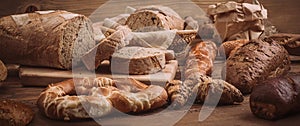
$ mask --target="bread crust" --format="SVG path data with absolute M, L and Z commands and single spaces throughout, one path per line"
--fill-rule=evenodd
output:
M 9 126 L 24 126 L 30 123 L 34 116 L 34 111 L 28 106 L 22 103 L 7 99 L 1 99 L 0 104 L 0 125 L 4 126 L 8 125 Z
M 244 45 L 237 49 L 236 53 L 234 55 L 230 55 L 226 62 L 226 81 L 232 84 L 242 91 L 243 94 L 251 93 L 252 89 L 258 82 L 270 77 L 276 77 L 285 74 L 289 71 L 290 67 L 290 61 L 289 56 L 286 50 L 276 42 L 264 42 L 260 40 L 253 40 L 248 43 Z
M 6 67 L 2 61 L 0 59 L 0 82 L 5 80 L 7 77 L 7 72 L 8 72 Z M 0 85 L 1 85 L 1 84 L 0 83 Z
M 111 113 L 112 113 L 113 107 L 122 112 L 129 113 L 135 113 L 147 111 L 160 107 L 166 104 L 167 98 L 167 94 L 163 87 L 155 86 L 148 86 L 138 81 L 131 78 L 120 80 L 113 80 L 108 78 L 102 77 L 97 78 L 93 79 L 86 78 L 82 79 L 72 79 L 50 85 L 46 90 L 42 92 L 38 99 L 37 104 L 41 112 L 46 116 L 52 119 L 65 120 L 74 120 L 94 117 L 95 118 L 99 118 Z
M 85 16 L 65 11 L 38 11 L 34 13 L 30 13 L 15 15 L 7 16 L 0 19 L 0 57 L 5 63 L 20 64 L 24 65 L 37 66 L 50 67 L 62 69 L 71 69 L 72 67 L 72 60 L 81 56 L 84 52 L 89 50 L 95 43 L 93 40 L 93 32 L 90 20 Z M 77 47 L 81 49 L 72 50 Z M 72 54 L 74 50 L 76 53 Z M 75 65 L 78 61 L 73 64 Z

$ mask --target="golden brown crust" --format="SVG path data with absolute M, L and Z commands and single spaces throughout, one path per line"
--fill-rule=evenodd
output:
M 34 112 L 31 108 L 26 105 L 22 103 L 6 99 L 1 99 L 0 104 L 0 125 L 7 126 L 5 125 L 12 126 L 24 126 L 30 123 L 33 118 L 34 114 Z
M 129 113 L 135 113 L 142 112 L 158 108 L 166 104 L 167 98 L 167 94 L 163 87 L 157 86 L 152 85 L 148 86 L 138 81 L 131 78 L 125 79 L 120 79 L 114 80 L 107 78 L 99 77 L 95 79 L 90 79 L 86 78 L 82 79 L 73 79 L 64 81 L 50 86 L 43 92 L 41 94 L 37 102 L 39 109 L 43 113 L 48 117 L 53 119 L 66 120 L 70 120 L 95 117 L 98 118 L 111 113 L 113 107 L 122 112 Z M 77 93 L 77 97 L 75 94 L 75 88 Z M 75 80 L 77 83 L 73 84 Z
M 7 77 L 7 72 L 8 72 L 6 67 L 2 61 L 0 59 L 0 82 L 5 80 Z

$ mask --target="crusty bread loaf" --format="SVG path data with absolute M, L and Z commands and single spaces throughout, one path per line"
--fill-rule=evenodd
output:
M 252 113 L 256 116 L 260 118 L 271 120 L 275 120 L 278 119 L 283 118 L 291 114 L 298 113 L 300 112 L 299 106 L 300 106 L 300 73 L 289 73 L 287 76 L 268 79 L 259 83 L 253 90 L 250 97 L 250 106 Z
M 119 50 L 112 55 L 111 62 L 111 69 L 112 73 L 133 74 L 148 74 L 155 73 L 161 70 L 165 67 L 166 62 L 165 57 L 165 52 L 155 48 L 151 48 L 137 47 L 131 46 L 133 47 L 125 47 Z
M 0 59 L 0 82 L 5 80 L 7 76 L 7 72 L 8 72 L 6 67 L 2 61 Z M 1 85 L 1 84 L 0 83 L 0 85 Z
M 282 75 L 286 73 L 290 68 L 290 61 L 289 56 L 286 50 L 276 42 L 264 42 L 260 40 L 251 40 L 251 41 L 237 49 L 236 53 L 230 55 L 226 62 L 226 71 L 222 71 L 226 74 L 226 81 L 232 84 L 242 91 L 242 93 L 247 94 L 251 92 L 253 87 L 260 81 L 270 77 L 274 77 Z
M 0 99 L 0 125 L 3 126 L 24 126 L 30 123 L 33 118 L 34 114 L 34 111 L 28 106 L 22 103 L 6 99 Z
M 169 30 L 174 29 L 183 30 L 184 26 L 184 21 L 175 11 L 168 7 L 162 6 L 153 5 L 149 6 L 145 6 L 138 9 L 132 14 L 127 18 L 126 25 L 127 25 L 134 31 L 140 31 L 144 32 L 149 31 L 166 30 Z
M 75 65 L 80 61 L 79 59 L 81 56 L 95 45 L 94 37 L 92 28 L 90 20 L 86 17 L 82 15 L 72 13 L 65 11 L 36 11 L 38 12 L 25 14 L 7 16 L 0 19 L 0 58 L 6 63 L 13 63 L 25 65 L 50 67 L 62 69 L 72 69 L 72 58 L 73 60 L 73 65 Z

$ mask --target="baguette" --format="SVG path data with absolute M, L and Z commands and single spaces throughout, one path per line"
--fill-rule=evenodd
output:
M 290 61 L 289 56 L 286 50 L 276 42 L 264 42 L 260 40 L 251 40 L 251 41 L 237 49 L 236 53 L 234 55 L 230 55 L 226 62 L 226 71 L 222 71 L 226 74 L 226 81 L 232 84 L 240 90 L 244 94 L 251 93 L 252 89 L 258 82 L 270 77 L 275 77 L 280 76 L 287 73 L 290 69 Z
M 220 94 L 220 100 L 216 103 L 221 104 L 233 104 L 237 102 L 243 102 L 243 96 L 241 92 L 236 88 L 230 84 L 222 80 L 214 79 L 208 76 L 212 73 L 213 62 L 216 55 L 216 46 L 213 42 L 207 41 L 205 42 L 195 43 L 192 47 L 187 59 L 184 74 L 184 81 L 182 82 L 179 80 L 175 80 L 167 83 L 166 88 L 169 95 L 169 99 L 172 103 L 174 108 L 180 108 L 185 105 L 189 101 L 187 100 L 196 99 L 196 103 L 203 103 L 207 97 L 209 104 L 215 103 L 217 94 Z M 214 91 L 211 90 L 214 89 Z
M 19 64 L 23 65 L 38 66 L 49 67 L 61 69 L 72 69 L 72 60 L 73 62 L 73 66 L 77 65 L 80 61 L 80 57 L 95 45 L 94 36 L 93 30 L 91 26 L 91 21 L 85 16 L 65 11 L 37 11 L 34 13 L 30 13 L 15 15 L 7 16 L 0 19 L 0 58 L 6 63 Z
M 299 106 L 300 107 L 300 73 L 293 73 L 295 74 L 290 74 L 286 76 L 282 77 L 273 78 L 260 82 L 259 83 L 253 90 L 250 97 L 250 107 L 253 114 L 258 117 L 264 119 L 271 120 L 275 120 L 286 117 L 289 115 L 300 112 Z

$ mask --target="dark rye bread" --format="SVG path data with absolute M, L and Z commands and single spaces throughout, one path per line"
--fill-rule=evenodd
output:
M 144 32 L 151 31 L 166 30 L 170 30 L 174 29 L 183 30 L 184 28 L 184 21 L 175 11 L 168 7 L 156 5 L 150 5 L 152 6 L 148 6 L 142 7 L 138 9 L 132 14 L 127 18 L 126 25 L 127 25 L 134 31 Z
M 274 120 L 286 117 L 289 115 L 293 114 L 298 113 L 300 112 L 300 73 L 289 73 L 288 75 L 281 77 L 280 77 L 269 79 L 259 83 L 253 90 L 250 97 L 250 106 L 252 113 L 256 116 L 260 118 L 271 120 Z
M 5 80 L 7 76 L 7 72 L 8 72 L 6 67 L 2 61 L 0 59 L 0 82 Z M 1 84 L 0 83 L 0 85 L 1 85 Z
M 33 110 L 25 104 L 10 100 L 4 99 L 0 99 L 0 125 L 3 126 L 24 126 L 30 123 L 33 118 L 34 114 Z
M 139 75 L 155 73 L 161 70 L 165 67 L 166 61 L 165 56 L 165 52 L 155 48 L 133 47 L 135 46 L 131 47 L 125 47 L 119 50 L 112 55 L 111 64 L 111 69 L 112 73 L 133 74 Z
M 230 55 L 226 62 L 226 67 L 223 72 L 224 74 L 226 71 L 226 81 L 232 84 L 239 89 L 240 89 L 243 94 L 251 93 L 252 89 L 257 83 L 270 77 L 276 77 L 284 74 L 288 72 L 290 68 L 290 61 L 289 56 L 286 50 L 276 42 L 264 42 L 260 40 L 251 40 L 251 41 L 237 49 L 237 51 L 232 55 Z
M 25 14 L 7 16 L 0 19 L 0 58 L 6 63 L 12 63 L 24 65 L 50 67 L 62 69 L 72 69 L 72 59 L 74 59 L 73 65 L 75 65 L 80 61 L 79 58 L 86 52 L 95 45 L 93 31 L 90 20 L 85 16 L 65 11 L 36 11 L 38 12 Z

